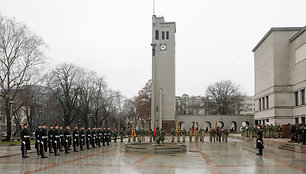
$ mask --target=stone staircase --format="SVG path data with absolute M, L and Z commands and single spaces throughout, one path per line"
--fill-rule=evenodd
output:
M 286 143 L 286 144 L 278 148 L 291 151 L 295 151 L 295 144 L 291 143 Z

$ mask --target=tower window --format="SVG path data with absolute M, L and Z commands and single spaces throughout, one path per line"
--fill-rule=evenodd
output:
M 166 39 L 169 40 L 169 31 L 167 31 L 166 34 Z
M 296 92 L 294 93 L 295 97 L 295 105 L 298 106 L 299 106 L 299 101 L 298 92 Z
M 159 40 L 159 30 L 156 30 L 155 33 L 155 39 L 158 40 Z
M 163 30 L 162 35 L 162 40 L 166 39 L 165 38 L 165 32 Z

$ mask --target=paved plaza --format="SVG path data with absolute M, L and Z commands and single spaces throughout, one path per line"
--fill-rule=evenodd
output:
M 265 147 L 263 156 L 256 156 L 257 150 L 253 144 L 243 141 L 237 139 L 229 138 L 229 142 L 212 142 L 208 142 L 208 137 L 206 137 L 204 142 L 191 143 L 187 142 L 187 153 L 171 155 L 148 155 L 125 153 L 122 151 L 123 147 L 123 143 L 113 143 L 109 146 L 87 150 L 75 153 L 66 154 L 62 153 L 58 156 L 46 154 L 50 157 L 46 159 L 41 159 L 34 153 L 30 153 L 30 158 L 26 159 L 22 159 L 18 151 L 20 147 L 1 147 L 0 170 L 0 174 L 21 173 L 27 174 L 42 173 L 66 173 L 83 174 L 81 173 L 96 174 L 104 173 L 109 174 L 113 173 L 124 174 L 138 174 L 142 173 L 151 174 L 184 174 L 188 173 L 195 174 L 214 173 L 212 174 L 233 173 L 260 173 L 293 174 L 306 173 L 306 154 L 298 153 L 273 148 Z M 4 148 L 11 149 L 8 153 L 13 156 L 5 157 Z M 12 149 L 16 151 L 13 154 Z M 167 140 L 171 139 L 167 136 Z

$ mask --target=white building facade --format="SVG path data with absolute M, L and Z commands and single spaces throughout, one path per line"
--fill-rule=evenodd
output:
M 284 28 L 271 28 L 256 46 L 253 50 L 254 54 L 255 86 L 255 94 L 254 98 L 255 102 L 255 123 L 262 124 L 270 123 L 271 124 L 288 124 L 301 123 L 305 124 L 306 110 L 305 100 L 306 78 L 306 27 L 288 27 Z

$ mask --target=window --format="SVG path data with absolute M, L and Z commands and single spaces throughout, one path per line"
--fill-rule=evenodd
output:
M 269 96 L 266 96 L 266 104 L 268 110 L 269 107 Z
M 263 96 L 262 100 L 263 104 L 262 105 L 264 111 L 265 108 L 265 98 Z
M 156 106 L 156 112 L 158 112 L 158 106 Z
M 259 99 L 259 110 L 262 110 L 261 103 L 261 99 Z
M 269 123 L 269 119 L 266 119 L 266 122 Z
M 163 30 L 162 35 L 162 40 L 166 39 L 165 38 L 165 32 Z
M 263 124 L 264 126 L 265 124 L 265 120 L 262 120 Z
M 302 124 L 305 124 L 305 117 L 301 117 Z
M 296 124 L 300 123 L 298 122 L 298 118 L 295 118 L 295 124 Z
M 299 105 L 298 92 L 293 93 L 295 94 L 295 105 L 298 106 Z
M 305 101 L 305 89 L 304 89 L 302 90 L 301 91 L 301 104 L 304 105 L 306 104 Z
M 166 39 L 169 40 L 169 31 L 167 31 L 166 34 Z
M 156 30 L 155 33 L 155 39 L 158 40 L 159 40 L 159 30 Z
M 261 120 L 259 120 L 259 124 L 261 124 Z

